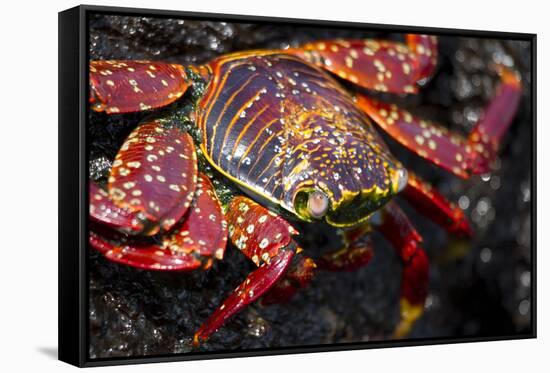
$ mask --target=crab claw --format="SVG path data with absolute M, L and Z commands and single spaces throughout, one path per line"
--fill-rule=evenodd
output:
M 130 234 L 140 234 L 144 229 L 144 225 L 139 213 L 137 213 L 125 208 L 121 208 L 114 204 L 110 198 L 108 193 L 91 181 L 89 184 L 90 204 L 90 217 L 93 222 L 108 226 L 119 231 Z
M 155 228 L 145 234 L 153 235 L 161 228 L 166 232 L 179 221 L 187 210 L 192 200 L 197 181 L 197 162 L 194 144 L 190 135 L 175 127 L 165 127 L 158 120 L 139 125 L 128 137 L 120 149 L 113 163 L 108 181 L 108 189 L 109 197 L 117 207 L 141 214 Z
M 151 244 L 144 244 L 128 242 L 126 243 L 118 243 L 120 237 L 114 236 L 110 239 L 91 230 L 89 240 L 91 247 L 103 254 L 106 258 L 114 262 L 130 266 L 141 269 L 152 270 L 173 271 L 192 270 L 201 267 L 201 262 L 193 254 L 187 253 L 180 254 L 164 250 L 161 245 Z
M 407 35 L 407 44 L 391 41 L 367 39 L 363 40 L 343 39 L 313 42 L 291 50 L 289 52 L 307 60 L 327 70 L 340 77 L 364 88 L 385 92 L 396 93 L 417 93 L 416 83 L 431 76 L 437 62 L 437 40 L 434 36 L 420 35 Z
M 201 267 L 209 267 L 214 259 L 222 259 L 227 241 L 227 224 L 212 185 L 207 177 L 200 173 L 192 208 L 181 223 L 169 234 L 163 236 L 160 243 L 142 239 L 126 238 L 119 234 L 103 232 L 101 235 L 92 231 L 89 240 L 92 247 L 99 251 L 109 260 L 141 269 L 170 271 L 192 270 Z
M 224 254 L 227 241 L 227 222 L 225 218 L 214 188 L 208 177 L 199 172 L 197 186 L 193 203 L 181 226 L 172 234 L 164 240 L 164 248 L 175 252 L 190 253 L 204 257 L 213 257 L 219 260 L 223 259 Z M 211 263 L 207 263 L 207 268 Z
M 109 114 L 135 112 L 163 107 L 173 102 L 182 96 L 191 84 L 182 66 L 178 65 L 152 61 L 109 60 L 105 61 L 90 61 L 90 102 L 94 111 L 104 111 Z

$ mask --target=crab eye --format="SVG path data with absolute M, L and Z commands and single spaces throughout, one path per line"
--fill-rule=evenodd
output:
M 408 173 L 406 169 L 405 168 L 401 168 L 397 170 L 395 178 L 395 182 L 397 193 L 401 192 L 406 186 L 408 182 Z
M 310 193 L 308 199 L 307 208 L 310 215 L 315 218 L 318 219 L 324 216 L 328 209 L 329 203 L 328 198 L 325 193 L 319 191 L 315 191 Z

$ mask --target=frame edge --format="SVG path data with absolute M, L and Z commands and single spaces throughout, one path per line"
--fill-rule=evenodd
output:
M 265 22 L 296 22 L 317 24 L 321 23 L 333 26 L 350 25 L 358 27 L 391 28 L 404 32 L 411 29 L 443 33 L 460 33 L 475 37 L 497 36 L 501 38 L 510 38 L 514 35 L 516 40 L 526 40 L 532 43 L 533 69 L 532 74 L 536 77 L 536 52 L 537 34 L 440 28 L 434 27 L 406 26 L 288 18 L 230 14 L 189 12 L 173 10 L 142 9 L 88 5 L 83 5 L 59 12 L 59 167 L 59 338 L 59 360 L 81 367 L 89 367 L 229 358 L 340 351 L 345 350 L 364 350 L 374 348 L 417 346 L 427 346 L 440 344 L 465 343 L 537 338 L 536 319 L 536 296 L 533 297 L 533 323 L 531 333 L 508 337 L 488 337 L 452 339 L 441 341 L 406 341 L 389 345 L 382 343 L 312 347 L 305 346 L 298 348 L 219 353 L 215 354 L 180 355 L 105 359 L 87 359 L 85 339 L 86 293 L 78 292 L 86 288 L 84 266 L 86 243 L 83 221 L 85 193 L 82 182 L 84 139 L 83 131 L 86 114 L 80 111 L 86 108 L 85 86 L 86 82 L 85 54 L 87 25 L 84 21 L 87 12 L 107 12 L 134 13 L 138 15 L 188 16 L 230 18 L 235 21 L 256 19 Z M 536 86 L 533 78 L 533 145 L 533 166 L 536 171 Z M 533 237 L 536 238 L 536 176 L 534 172 L 533 179 Z M 533 277 L 536 278 L 536 242 L 533 240 Z M 532 289 L 536 295 L 535 280 Z
M 58 99 L 58 181 L 59 185 L 58 194 L 58 293 L 58 359 L 72 365 L 84 366 L 81 323 L 82 311 L 82 295 L 80 289 L 83 273 L 81 260 L 83 249 L 81 242 L 81 163 L 80 155 L 83 151 L 80 140 L 82 126 L 80 112 L 83 103 L 80 96 L 81 76 L 80 55 L 82 26 L 81 21 L 82 7 L 75 7 L 58 13 L 58 84 L 59 88 Z

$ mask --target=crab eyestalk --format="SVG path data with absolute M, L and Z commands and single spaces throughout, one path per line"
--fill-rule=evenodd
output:
M 396 192 L 397 193 L 399 193 L 404 190 L 408 183 L 408 171 L 404 168 L 400 168 L 395 171 L 392 176 L 392 180 L 393 188 Z
M 328 211 L 329 203 L 328 197 L 322 192 L 317 190 L 311 193 L 310 193 L 308 197 L 307 208 L 308 211 L 311 216 L 317 219 L 322 218 L 326 213 Z
M 319 220 L 326 215 L 330 208 L 330 202 L 328 196 L 323 192 L 315 188 L 307 188 L 298 191 L 294 199 L 294 205 L 296 213 L 303 219 L 307 221 Z

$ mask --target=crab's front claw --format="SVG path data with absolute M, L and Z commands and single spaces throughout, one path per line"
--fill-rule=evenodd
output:
M 109 196 L 108 192 L 101 188 L 93 182 L 89 182 L 90 208 L 90 217 L 91 221 L 97 224 L 106 226 L 128 234 L 139 234 L 145 229 L 144 224 L 144 220 L 139 213 L 126 208 L 121 208 L 114 203 Z
M 258 267 L 251 273 L 247 277 L 214 312 L 195 334 L 193 344 L 197 345 L 204 341 L 230 318 L 248 305 L 267 293 L 287 273 L 295 253 L 300 251 L 291 236 L 298 233 L 288 222 L 247 197 L 237 196 L 232 199 L 226 207 L 226 217 L 228 224 L 229 236 L 233 244 Z
M 141 269 L 151 270 L 174 271 L 192 270 L 201 267 L 201 262 L 193 254 L 175 253 L 163 250 L 163 246 L 152 243 L 145 244 L 130 242 L 120 242 L 121 237 L 116 235 L 108 238 L 104 235 L 91 231 L 89 238 L 90 246 L 102 254 L 106 258 L 113 262 Z
M 437 62 L 437 40 L 434 36 L 420 35 L 407 35 L 407 44 L 392 41 L 368 39 L 364 40 L 344 39 L 313 42 L 288 51 L 327 70 L 340 77 L 364 88 L 383 92 L 398 93 L 416 93 L 418 82 L 431 76 Z
M 182 66 L 174 64 L 152 61 L 108 60 L 90 61 L 90 101 L 92 109 L 96 111 L 104 111 L 109 114 L 135 112 L 163 107 L 173 102 L 182 96 L 191 84 Z
M 168 234 L 162 237 L 159 243 L 155 241 L 124 237 L 116 232 L 110 232 L 105 231 L 101 234 L 91 231 L 89 240 L 92 247 L 100 252 L 109 260 L 141 269 L 171 271 L 193 270 L 201 267 L 206 268 L 210 266 L 213 259 L 222 259 L 227 241 L 227 224 L 211 183 L 206 176 L 200 174 L 193 202 L 192 208 L 182 221 Z
M 197 181 L 197 162 L 194 144 L 190 135 L 176 127 L 170 127 L 163 125 L 160 121 L 156 120 L 139 125 L 128 137 L 120 149 L 113 163 L 108 181 L 108 194 L 113 203 L 120 208 L 126 209 L 143 216 L 149 224 L 150 230 L 144 233 L 151 235 L 157 233 L 161 228 L 166 232 L 180 220 L 189 207 L 193 197 Z

